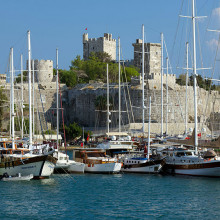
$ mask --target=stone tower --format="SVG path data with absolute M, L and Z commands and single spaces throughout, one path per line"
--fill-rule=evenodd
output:
M 83 58 L 84 60 L 88 60 L 89 57 L 91 52 L 104 52 L 108 53 L 111 57 L 112 60 L 116 60 L 116 39 L 112 39 L 112 34 L 106 33 L 104 33 L 104 37 L 94 38 L 88 38 L 88 33 L 84 33 L 86 34 L 83 34 Z
M 44 84 L 52 82 L 53 78 L 53 61 L 51 60 L 36 60 L 38 59 L 34 60 L 35 79 L 35 82 L 42 83 Z M 28 68 L 28 60 L 27 62 L 27 70 Z M 31 70 L 32 68 L 32 60 L 31 62 Z
M 145 68 L 146 78 L 151 78 L 151 75 L 157 73 L 159 74 L 161 70 L 161 44 L 157 43 L 146 43 L 144 44 L 145 50 Z M 132 44 L 134 48 L 134 65 L 140 69 L 141 72 L 142 66 L 142 39 L 138 39 L 135 41 L 137 42 Z
M 161 83 L 161 44 L 159 43 L 146 43 L 144 44 L 145 54 L 145 79 L 149 79 L 152 85 L 152 83 L 158 87 L 156 88 L 159 88 Z M 141 73 L 142 67 L 142 39 L 138 39 L 135 41 L 137 42 L 132 44 L 134 48 L 134 66 L 138 67 Z M 168 84 L 170 85 L 174 85 L 176 81 L 176 75 L 174 74 L 168 74 Z M 162 76 L 166 77 L 166 72 L 164 69 L 164 75 Z M 164 84 L 166 79 L 164 77 Z M 164 62 L 164 68 L 166 64 Z

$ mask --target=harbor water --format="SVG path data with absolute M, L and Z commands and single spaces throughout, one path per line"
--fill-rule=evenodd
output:
M 112 175 L 92 174 L 75 174 L 69 175 L 52 175 L 50 179 L 12 182 L 0 182 L 1 191 L 0 192 L 1 203 L 0 216 L 1 220 L 6 219 L 104 219 L 220 219 L 220 179 L 187 177 L 179 176 L 170 176 L 134 174 L 116 174 Z

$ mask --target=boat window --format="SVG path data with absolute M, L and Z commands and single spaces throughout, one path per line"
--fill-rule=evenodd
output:
M 176 155 L 178 157 L 184 156 L 185 155 L 184 152 L 177 152 Z
M 191 156 L 192 154 L 192 152 L 185 152 L 185 153 L 187 156 Z
M 9 145 L 7 142 L 6 147 L 7 148 L 12 148 L 12 144 L 10 143 Z

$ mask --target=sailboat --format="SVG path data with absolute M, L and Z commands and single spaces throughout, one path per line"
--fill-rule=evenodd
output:
M 12 141 L 0 141 L 0 152 L 1 156 L 0 161 L 0 178 L 5 174 L 9 176 L 15 176 L 19 174 L 23 176 L 33 175 L 34 178 L 37 179 L 44 177 L 50 176 L 50 171 L 46 165 L 54 162 L 49 154 L 49 153 L 38 155 L 33 155 L 29 149 L 19 147 L 15 140 L 14 123 L 14 116 L 15 118 L 14 109 L 14 77 L 13 54 L 13 48 L 11 48 L 10 57 L 11 86 L 11 113 L 12 123 L 11 127 L 12 129 L 11 135 Z
M 109 123 L 112 121 L 108 118 L 111 114 L 109 108 L 110 104 L 109 103 L 109 86 L 108 67 L 108 63 L 107 66 L 107 132 L 108 140 L 105 141 L 97 145 L 97 148 L 104 149 L 106 150 L 109 155 L 113 156 L 115 152 L 119 152 L 123 151 L 123 152 L 134 149 L 133 148 L 133 141 L 132 141 L 130 136 L 125 132 L 121 132 L 121 82 L 120 84 L 121 78 L 121 74 L 120 53 L 120 38 L 118 38 L 118 58 L 119 76 L 118 81 L 119 79 L 119 86 L 118 84 L 119 90 L 119 97 L 118 95 L 119 103 L 119 131 L 117 132 L 109 132 Z
M 149 99 L 149 111 L 148 132 L 148 147 L 147 149 L 145 145 L 145 151 L 141 153 L 139 152 L 138 152 L 140 156 L 132 155 L 127 155 L 123 158 L 122 159 L 123 165 L 121 171 L 123 172 L 144 173 L 159 173 L 162 168 L 163 164 L 164 166 L 164 161 L 156 155 L 150 155 L 150 132 L 151 112 L 151 96 Z M 144 57 L 145 53 L 144 48 L 144 25 L 142 25 L 142 32 L 143 36 L 142 43 L 142 107 L 143 133 L 144 135 L 145 128 L 144 130 L 145 124 L 144 125 L 145 118 L 144 114 L 145 112 L 145 108 L 146 108 L 144 103 L 145 99 L 144 94 Z
M 73 160 L 70 160 L 68 155 L 65 153 L 59 151 L 59 143 L 58 139 L 59 133 L 59 92 L 58 87 L 59 81 L 58 62 L 58 48 L 56 51 L 56 72 L 57 74 L 56 79 L 56 83 L 57 97 L 56 95 L 57 101 L 56 99 L 57 103 L 57 144 L 56 142 L 57 148 L 53 154 L 56 159 L 57 157 L 57 162 L 54 171 L 54 173 L 60 174 L 61 173 L 84 173 L 85 164 L 80 162 L 77 162 Z
M 220 157 L 218 157 L 214 151 L 210 150 L 206 152 L 198 152 L 198 146 L 197 123 L 197 95 L 196 68 L 196 54 L 195 21 L 195 4 L 194 0 L 192 0 L 192 14 L 193 40 L 193 66 L 194 88 L 194 109 L 195 119 L 194 117 L 195 124 L 194 137 L 194 142 L 195 150 L 190 150 L 183 147 L 172 147 L 166 150 L 167 155 L 166 160 L 166 164 L 164 168 L 167 172 L 174 174 L 178 174 L 195 176 L 216 177 L 220 177 Z

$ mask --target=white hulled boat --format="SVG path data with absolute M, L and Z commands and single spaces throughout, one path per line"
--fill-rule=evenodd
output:
M 198 153 L 198 146 L 197 123 L 197 82 L 196 78 L 197 74 L 196 57 L 196 48 L 195 25 L 195 4 L 194 0 L 192 0 L 192 22 L 193 32 L 192 30 L 193 36 L 193 67 L 194 89 L 194 111 L 195 115 L 194 119 L 195 123 L 195 128 L 194 132 L 195 140 L 194 147 L 195 145 L 195 151 L 192 151 L 180 149 L 173 149 L 173 151 L 168 151 L 167 153 L 165 169 L 169 172 L 177 174 L 197 176 L 220 177 L 220 158 L 216 154 L 208 155 L 210 152 L 206 152 L 203 157 Z
M 46 168 L 45 164 L 50 163 L 48 164 L 53 164 L 55 163 L 54 158 L 50 156 L 52 155 L 47 154 L 43 155 L 34 155 L 30 154 L 30 151 L 24 148 L 20 149 L 18 148 L 14 149 L 10 148 L 2 147 L 0 149 L 1 158 L 0 159 L 0 176 L 3 176 L 4 173 L 6 173 L 10 176 L 16 176 L 19 172 L 22 176 L 26 176 L 32 174 L 33 174 L 35 180 L 36 179 L 45 178 L 50 176 L 51 172 L 46 169 L 44 168 Z M 7 142 L 1 142 L 0 145 L 2 146 L 6 146 Z
M 166 160 L 166 164 L 164 168 L 165 171 L 172 174 L 177 174 L 186 175 L 197 176 L 216 177 L 220 177 L 220 157 L 218 157 L 214 151 L 212 151 L 200 152 L 199 156 L 196 154 L 194 150 L 190 150 L 185 148 L 175 148 L 173 149 L 168 149 L 167 151 L 165 150 L 167 154 Z
M 107 174 L 115 173 L 119 173 L 121 169 L 122 164 L 116 161 L 118 160 L 116 159 L 106 155 L 105 151 L 100 149 L 83 149 L 76 152 L 75 151 L 76 160 L 79 161 L 79 160 L 85 164 L 85 172 L 94 173 L 109 173 Z
M 54 171 L 54 173 L 60 174 L 61 173 L 84 173 L 85 164 L 80 162 L 77 162 L 73 160 L 70 160 L 68 155 L 59 151 L 56 151 L 54 156 L 57 158 L 58 158 Z

